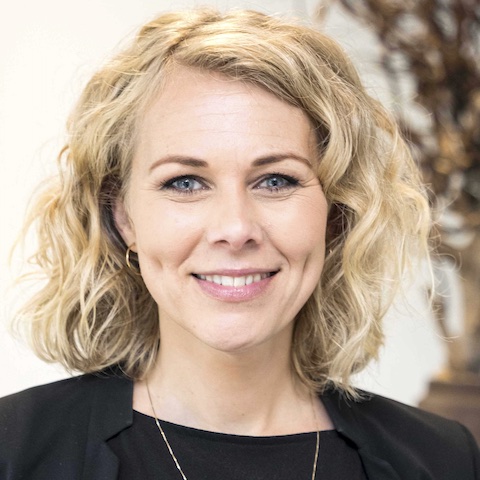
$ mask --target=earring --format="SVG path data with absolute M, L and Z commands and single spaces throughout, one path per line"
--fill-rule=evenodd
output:
M 141 273 L 139 268 L 132 264 L 130 259 L 130 255 L 132 252 L 137 253 L 132 250 L 132 246 L 127 248 L 125 256 L 125 261 L 128 268 L 136 275 L 141 276 Z

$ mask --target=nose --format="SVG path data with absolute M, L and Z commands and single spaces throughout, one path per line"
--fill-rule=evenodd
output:
M 259 211 L 253 199 L 249 198 L 248 192 L 242 191 L 238 189 L 216 197 L 212 205 L 208 221 L 207 240 L 211 244 L 223 245 L 235 251 L 241 250 L 244 248 L 260 244 L 263 239 L 263 229 Z

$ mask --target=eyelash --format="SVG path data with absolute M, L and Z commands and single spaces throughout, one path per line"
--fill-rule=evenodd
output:
M 161 190 L 170 190 L 176 193 L 186 195 L 191 195 L 198 191 L 206 189 L 204 188 L 205 182 L 200 178 L 196 176 L 192 175 L 184 175 L 180 176 L 174 177 L 168 180 L 161 182 L 160 187 Z M 202 184 L 202 188 L 194 190 L 192 189 L 181 189 L 174 187 L 174 183 L 182 181 L 183 180 L 192 180 Z
M 181 195 L 192 195 L 207 188 L 205 186 L 206 182 L 202 178 L 194 175 L 183 175 L 181 176 L 174 177 L 165 181 L 161 182 L 160 187 L 161 190 L 170 190 Z M 269 191 L 273 193 L 282 191 L 297 187 L 300 183 L 298 179 L 292 176 L 274 172 L 263 176 L 260 180 L 257 181 L 254 188 L 257 189 L 261 189 L 260 184 L 271 179 L 278 178 L 287 182 L 287 185 L 270 187 L 266 187 Z M 174 186 L 175 183 L 183 180 L 188 180 L 197 182 L 202 185 L 202 188 L 192 189 L 180 189 Z
M 288 182 L 287 185 L 282 186 L 266 187 L 273 193 L 282 191 L 297 187 L 300 183 L 298 179 L 292 176 L 280 173 L 275 172 L 265 175 L 256 185 L 258 186 L 255 188 L 259 188 L 258 185 L 264 182 L 275 178 L 285 180 Z

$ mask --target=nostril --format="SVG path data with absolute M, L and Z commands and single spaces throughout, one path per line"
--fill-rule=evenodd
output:
M 258 225 L 252 222 L 243 222 L 239 221 L 235 222 L 231 222 L 225 221 L 216 226 L 210 226 L 208 233 L 208 239 L 210 243 L 215 244 L 215 243 L 227 245 L 236 251 L 246 247 L 252 247 L 261 243 L 263 238 L 262 231 Z

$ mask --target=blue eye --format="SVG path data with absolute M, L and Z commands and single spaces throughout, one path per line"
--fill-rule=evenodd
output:
M 266 177 L 257 184 L 256 188 L 264 188 L 275 192 L 278 191 L 296 187 L 299 183 L 299 181 L 293 177 L 281 174 L 271 174 Z
M 179 176 L 171 179 L 163 183 L 160 188 L 175 191 L 179 193 L 193 193 L 193 192 L 205 189 L 205 185 L 194 176 Z

